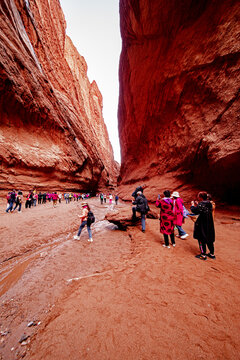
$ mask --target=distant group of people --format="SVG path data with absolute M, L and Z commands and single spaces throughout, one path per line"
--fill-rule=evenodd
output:
M 90 193 L 72 193 L 66 192 L 68 193 L 64 193 L 64 198 L 66 202 L 66 204 L 70 203 L 72 201 L 78 201 L 86 199 L 89 199 L 91 197 Z
M 65 199 L 66 203 L 70 203 L 72 201 L 77 201 L 86 199 L 90 198 L 90 193 L 63 193 L 65 194 L 54 192 L 38 192 L 34 189 L 28 192 L 25 198 L 21 190 L 16 191 L 16 190 L 9 191 L 7 195 L 7 205 L 6 212 L 11 213 L 15 211 L 22 212 L 22 206 L 25 199 L 25 209 L 37 206 L 35 205 L 45 204 L 48 202 L 52 202 L 54 208 L 57 206 L 57 203 L 61 203 L 63 198 Z
M 112 195 L 111 193 L 108 194 L 102 193 L 99 194 L 100 202 L 102 204 L 103 204 L 107 202 L 107 198 L 109 200 L 109 204 L 111 205 L 114 197 L 115 203 L 116 206 L 118 203 L 119 197 L 116 193 L 116 195 Z
M 215 204 L 212 200 L 211 195 L 203 191 L 198 193 L 198 199 L 191 202 L 191 208 L 190 206 L 191 214 L 185 207 L 182 199 L 180 196 L 179 192 L 175 191 L 172 193 L 168 190 L 163 191 L 163 199 L 159 194 L 155 204 L 160 210 L 160 231 L 163 235 L 164 239 L 163 247 L 170 248 L 169 239 L 173 247 L 176 247 L 174 231 L 176 229 L 178 233 L 176 236 L 182 239 L 186 239 L 189 235 L 183 230 L 182 226 L 185 218 L 192 217 L 194 224 L 194 228 L 193 237 L 198 240 L 200 250 L 200 254 L 196 255 L 196 258 L 206 261 L 207 257 L 215 260 L 214 247 L 215 238 L 214 219 Z M 135 222 L 137 218 L 136 216 L 136 212 L 140 213 L 141 217 L 142 232 L 145 232 L 145 219 L 149 209 L 147 200 L 143 193 L 146 186 L 145 184 L 136 188 L 132 195 L 134 198 L 132 204 L 137 205 L 132 208 L 132 221 Z M 207 246 L 209 251 L 207 254 Z

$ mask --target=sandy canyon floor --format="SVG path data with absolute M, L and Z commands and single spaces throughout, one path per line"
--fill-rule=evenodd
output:
M 240 218 L 238 209 L 218 209 L 216 213 L 216 260 L 201 261 L 194 257 L 198 252 L 197 242 L 192 237 L 193 223 L 190 219 L 186 221 L 184 228 L 189 234 L 187 240 L 176 239 L 176 247 L 168 249 L 162 247 L 163 239 L 159 232 L 159 221 L 148 219 L 144 235 L 138 225 L 126 231 L 119 231 L 104 219 L 105 214 L 114 209 L 115 205 L 100 205 L 99 199 L 93 198 L 89 202 L 96 217 L 96 222 L 93 226 L 93 243 L 88 242 L 87 230 L 83 231 L 80 242 L 73 240 L 79 225 L 80 202 L 63 203 L 54 208 L 51 203 L 30 209 L 23 209 L 22 213 L 5 214 L 5 203 L 0 202 L 0 303 L 1 307 L 0 322 L 0 359 L 5 360 L 25 359 L 66 360 L 92 359 L 96 360 L 117 359 L 239 359 L 240 345 L 240 286 L 239 282 L 240 274 Z M 121 203 L 116 208 L 132 205 Z

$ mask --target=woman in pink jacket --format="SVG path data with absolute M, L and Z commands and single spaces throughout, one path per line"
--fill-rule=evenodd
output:
M 176 236 L 178 236 L 182 239 L 184 239 L 189 235 L 182 229 L 183 219 L 183 201 L 180 197 L 179 193 L 176 191 L 172 193 L 173 202 L 174 208 L 173 206 L 174 218 L 174 225 L 177 227 L 179 235 Z

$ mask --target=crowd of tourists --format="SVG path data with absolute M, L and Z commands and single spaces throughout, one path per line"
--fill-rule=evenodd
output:
M 200 254 L 195 257 L 201 260 L 205 260 L 208 258 L 215 259 L 214 248 L 215 237 L 214 220 L 215 203 L 212 200 L 211 195 L 206 192 L 202 191 L 198 193 L 197 200 L 191 202 L 190 211 L 187 210 L 181 197 L 180 196 L 179 192 L 175 191 L 171 194 L 170 190 L 165 190 L 162 198 L 159 194 L 156 200 L 156 205 L 160 210 L 160 233 L 163 233 L 164 241 L 163 247 L 170 248 L 170 242 L 173 247 L 176 247 L 175 238 L 175 229 L 177 232 L 176 236 L 182 239 L 186 239 L 189 235 L 184 231 L 183 227 L 184 220 L 188 217 L 194 221 L 194 228 L 193 237 L 198 240 L 200 250 Z M 137 222 L 136 212 L 140 213 L 141 218 L 142 232 L 145 232 L 145 219 L 149 209 L 148 202 L 143 192 L 146 185 L 143 185 L 136 188 L 132 194 L 134 207 L 132 209 L 132 221 Z M 209 251 L 207 254 L 207 247 Z
M 101 192 L 102 193 L 96 195 L 99 196 L 101 205 L 102 204 L 107 203 L 107 199 L 110 205 L 113 203 L 113 198 L 115 202 L 115 206 L 116 205 L 118 204 L 119 196 L 116 194 L 114 195 L 110 193 L 106 194 Z
M 194 221 L 194 228 L 193 237 L 198 240 L 200 252 L 196 257 L 201 260 L 205 260 L 208 258 L 215 259 L 214 248 L 215 237 L 214 220 L 215 203 L 212 200 L 211 195 L 206 192 L 202 191 L 198 193 L 197 200 L 191 202 L 190 211 L 187 210 L 181 197 L 178 191 L 174 191 L 164 190 L 162 198 L 160 193 L 156 200 L 156 205 L 160 210 L 160 231 L 163 235 L 164 241 L 163 247 L 170 248 L 170 243 L 174 248 L 176 245 L 174 236 L 185 239 L 189 236 L 183 228 L 184 220 L 189 217 Z M 36 190 L 30 190 L 25 198 L 22 191 L 14 191 L 8 193 L 7 198 L 7 204 L 6 213 L 16 211 L 21 212 L 23 202 L 25 201 L 25 208 L 29 208 L 52 201 L 54 207 L 64 199 L 67 205 L 72 201 L 86 200 L 91 197 L 89 193 L 71 193 L 67 192 L 63 194 L 55 192 L 36 192 Z M 132 195 L 133 199 L 132 216 L 132 221 L 134 224 L 137 220 L 137 213 L 140 213 L 142 232 L 146 231 L 146 216 L 149 211 L 148 202 L 143 193 L 146 186 L 145 184 L 136 188 Z M 89 237 L 89 241 L 92 242 L 91 224 L 96 220 L 87 202 L 81 202 L 82 208 L 82 214 L 80 215 L 81 223 L 77 234 L 74 238 L 78 241 L 83 228 L 87 226 Z M 102 192 L 96 195 L 99 196 L 101 205 L 108 202 L 111 205 L 114 199 L 116 206 L 118 203 L 119 197 L 110 193 L 106 194 Z M 207 254 L 207 247 L 209 251 Z
M 24 204 L 25 208 L 29 208 L 34 207 L 41 204 L 45 204 L 52 201 L 53 207 L 56 207 L 57 203 L 61 203 L 64 198 L 67 204 L 73 201 L 77 201 L 86 199 L 90 198 L 90 193 L 73 193 L 65 192 L 67 193 L 55 192 L 38 192 L 35 190 L 28 191 L 26 197 L 21 190 L 16 191 L 14 190 L 7 193 L 7 204 L 6 213 L 12 213 L 16 210 L 21 213 L 23 204 Z

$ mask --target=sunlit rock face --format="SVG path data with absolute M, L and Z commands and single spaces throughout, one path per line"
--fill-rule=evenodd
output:
M 0 184 L 1 189 L 14 188 L 29 189 L 36 185 L 38 189 L 73 190 L 95 190 L 99 187 L 112 187 L 116 182 L 118 171 L 118 164 L 114 161 L 112 148 L 102 114 L 102 96 L 95 82 L 90 83 L 87 76 L 87 65 L 83 57 L 79 55 L 70 38 L 66 36 L 66 23 L 58 0 L 2 0 L 0 4 L 0 156 L 1 165 Z
M 239 95 L 240 73 L 240 10 L 239 1 L 216 1 L 205 0 L 197 1 L 185 0 L 181 1 L 145 0 L 120 0 L 121 31 L 123 43 L 120 64 L 119 126 L 122 162 L 120 181 L 120 193 L 127 198 L 136 184 L 147 183 L 147 195 L 154 199 L 158 192 L 166 188 L 187 192 L 192 186 L 213 191 L 217 195 L 228 200 L 239 198 L 240 170 L 240 106 Z

